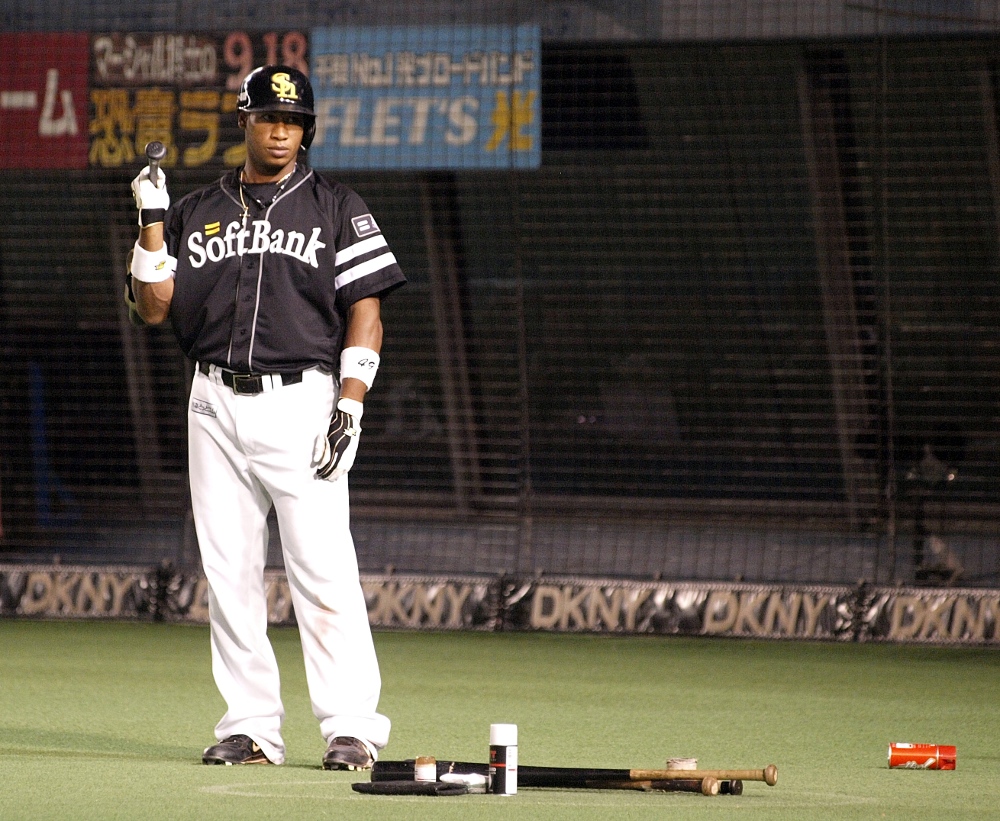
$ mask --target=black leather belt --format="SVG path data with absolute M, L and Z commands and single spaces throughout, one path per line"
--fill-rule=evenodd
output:
M 217 372 L 220 376 L 223 384 L 232 389 L 235 394 L 252 396 L 264 392 L 264 380 L 280 379 L 282 385 L 286 386 L 302 382 L 304 372 L 273 374 L 243 374 L 230 371 L 217 367 Z M 209 376 L 211 371 L 211 364 L 200 361 L 198 368 L 202 374 Z

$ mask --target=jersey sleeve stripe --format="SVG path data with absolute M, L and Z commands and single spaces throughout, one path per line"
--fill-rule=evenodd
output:
M 365 276 L 378 272 L 391 265 L 396 264 L 396 258 L 391 252 L 387 252 L 371 259 L 357 264 L 344 271 L 335 278 L 335 285 L 338 289 Z
M 387 243 L 383 235 L 378 235 L 353 244 L 352 245 L 337 252 L 335 258 L 335 265 L 340 266 L 359 256 L 369 253 L 379 248 L 386 247 Z

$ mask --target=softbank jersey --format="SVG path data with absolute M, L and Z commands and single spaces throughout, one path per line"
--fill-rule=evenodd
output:
M 242 373 L 290 373 L 317 366 L 337 372 L 347 309 L 361 298 L 383 296 L 406 281 L 377 224 L 360 196 L 344 185 L 329 182 L 301 163 L 284 185 L 243 185 L 242 198 L 238 170 L 228 173 L 216 183 L 185 196 L 171 207 L 166 218 L 166 239 L 169 255 L 176 258 L 174 295 L 170 311 L 175 334 L 187 357 Z

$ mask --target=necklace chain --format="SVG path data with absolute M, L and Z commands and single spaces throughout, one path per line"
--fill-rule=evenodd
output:
M 248 216 L 248 206 L 245 200 L 244 195 L 242 175 L 242 171 L 241 170 L 239 181 L 239 188 L 240 200 L 243 208 L 242 221 L 244 230 L 245 229 Z
M 297 164 L 293 166 L 292 170 L 278 181 L 278 187 L 271 199 L 266 203 L 254 197 L 247 191 L 247 195 L 263 209 L 268 207 L 275 202 L 278 197 L 282 192 L 297 169 Z M 239 186 L 240 200 L 243 207 L 243 220 L 245 225 L 249 210 L 248 205 L 244 196 L 244 189 L 245 185 L 243 177 L 245 169 L 241 169 L 239 176 Z

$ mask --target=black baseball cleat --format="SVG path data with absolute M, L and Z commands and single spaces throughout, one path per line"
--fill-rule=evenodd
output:
M 203 763 L 221 765 L 262 764 L 267 764 L 271 763 L 265 755 L 259 745 L 248 736 L 241 734 L 237 734 L 228 737 L 219 743 L 209 747 L 203 752 Z
M 332 739 L 323 758 L 323 767 L 327 770 L 362 770 L 371 769 L 374 763 L 374 757 L 365 743 L 357 738 L 340 736 Z

